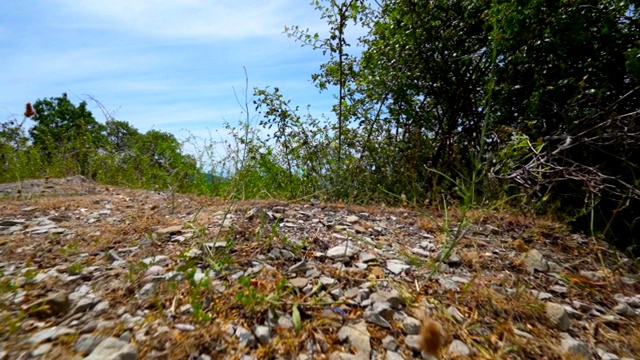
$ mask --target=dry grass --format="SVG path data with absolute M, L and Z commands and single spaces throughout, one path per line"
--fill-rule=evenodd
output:
M 243 213 L 255 207 L 269 209 L 288 204 L 278 201 L 251 201 L 228 204 L 218 199 L 178 194 L 173 212 L 164 194 L 96 186 L 92 195 L 56 195 L 28 199 L 1 199 L 4 216 L 31 217 L 35 212 L 45 215 L 72 213 L 77 215 L 59 221 L 59 226 L 75 230 L 73 235 L 32 236 L 25 234 L 0 237 L 3 262 L 19 262 L 42 269 L 78 262 L 83 268 L 109 265 L 105 252 L 139 245 L 141 240 L 161 228 L 183 224 L 186 232 L 193 232 L 195 237 L 183 243 L 168 242 L 157 239 L 149 246 L 121 255 L 132 267 L 108 270 L 93 281 L 115 312 L 121 308 L 130 313 L 143 312 L 145 323 L 150 324 L 170 318 L 172 322 L 194 324 L 195 331 L 185 332 L 173 328 L 152 338 L 137 341 L 140 357 L 164 354 L 164 358 L 181 359 L 198 352 L 210 354 L 213 358 L 251 353 L 261 359 L 280 357 L 291 358 L 307 350 L 307 340 L 316 344 L 314 358 L 325 358 L 334 350 L 350 352 L 337 338 L 339 326 L 322 315 L 327 306 L 341 307 L 346 314 L 344 321 L 362 316 L 362 309 L 337 302 L 314 304 L 309 297 L 289 285 L 280 286 L 281 280 L 290 278 L 285 272 L 296 260 L 269 260 L 270 267 L 252 275 L 246 285 L 229 279 L 237 270 L 253 267 L 252 261 L 275 248 L 292 248 L 290 240 L 276 234 L 259 217 L 245 220 Z M 614 258 L 604 245 L 593 240 L 586 244 L 571 236 L 566 228 L 551 221 L 502 211 L 498 213 L 478 210 L 470 213 L 468 219 L 474 226 L 489 225 L 499 228 L 500 234 L 489 238 L 469 233 L 461 239 L 456 250 L 471 279 L 459 292 L 442 291 L 436 280 L 416 289 L 413 282 L 398 281 L 398 287 L 404 289 L 412 305 L 429 303 L 433 310 L 429 316 L 444 326 L 447 343 L 457 338 L 472 347 L 477 359 L 567 359 L 559 354 L 559 332 L 551 328 L 545 317 L 544 303 L 532 296 L 528 289 L 546 290 L 550 283 L 546 276 L 528 275 L 521 259 L 522 253 L 536 248 L 563 268 L 562 282 L 568 289 L 566 297 L 607 307 L 614 306 L 613 293 L 640 293 L 640 287 L 621 284 L 619 271 L 603 267 L 596 253 L 607 259 Z M 215 286 L 195 286 L 187 281 L 161 282 L 152 296 L 144 300 L 137 297 L 146 270 L 140 260 L 162 253 L 176 260 L 192 245 L 222 240 L 234 242 L 233 248 L 216 250 L 208 256 L 194 260 L 193 265 L 204 269 L 217 266 L 219 275 Z M 294 304 L 299 304 L 302 322 L 299 330 L 273 328 L 273 342 L 250 349 L 241 349 L 235 336 L 228 334 L 222 324 L 242 325 L 249 329 L 265 321 L 270 310 L 290 314 Z M 441 211 L 433 211 L 431 220 L 408 209 L 322 204 L 323 211 L 347 211 L 354 214 L 367 213 L 377 216 L 392 215 L 406 227 L 434 234 L 438 243 L 445 243 L 445 235 L 438 226 L 444 222 Z M 633 319 L 625 322 L 599 323 L 597 336 L 589 340 L 607 345 L 610 351 L 629 356 L 640 356 L 640 320 Z M 318 263 L 319 270 L 339 280 L 344 289 L 364 283 L 373 276 L 377 281 L 387 280 L 380 267 L 371 266 L 368 273 L 341 272 L 329 263 Z M 26 336 L 25 317 L 15 316 L 0 323 L 1 342 Z M 61 285 L 53 281 L 24 286 L 28 291 L 25 305 L 59 289 L 73 290 L 74 284 Z M 402 345 L 405 336 L 397 323 L 393 331 L 368 324 L 373 347 L 381 351 L 382 339 L 391 333 Z M 309 233 L 307 247 L 298 249 L 300 255 L 312 260 L 314 251 L 325 251 L 328 245 L 323 234 Z M 101 220 L 92 224 L 87 223 L 85 214 L 104 210 L 109 203 L 116 221 Z M 198 318 L 192 313 L 183 313 L 178 309 L 187 304 L 202 305 L 203 299 L 209 300 L 202 312 L 212 319 Z M 70 337 L 56 342 L 52 354 L 66 355 L 76 339 Z M 237 215 L 232 227 L 215 225 L 228 210 Z M 594 281 L 579 274 L 580 270 L 603 271 L 603 281 Z M 103 335 L 119 336 L 125 329 L 121 325 L 101 331 Z M 449 307 L 455 308 L 466 320 L 458 323 L 447 311 Z M 450 221 L 455 225 L 462 215 L 458 209 L 449 209 Z M 375 238 L 380 243 L 401 241 L 392 234 Z M 19 307 L 4 303 L 1 311 L 22 311 Z M 0 297 L 16 290 L 5 284 L 0 289 Z M 533 340 L 519 336 L 514 329 L 532 334 Z M 321 299 L 331 289 L 320 289 L 316 295 Z M 118 321 L 116 313 L 108 313 L 104 319 Z M 374 225 L 363 220 L 359 225 L 368 230 Z M 197 215 L 193 229 L 186 225 Z M 424 262 L 419 269 L 429 268 L 431 262 Z M 26 206 L 38 208 L 29 212 L 22 211 Z M 582 337 L 589 333 L 577 328 Z M 166 270 L 178 270 L 175 264 Z M 16 342 L 14 348 L 25 348 Z

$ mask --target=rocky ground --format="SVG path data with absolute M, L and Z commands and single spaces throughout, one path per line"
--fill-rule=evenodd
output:
M 568 232 L 564 227 L 543 219 L 486 211 L 471 212 L 467 223 L 459 224 L 461 214 L 450 212 L 447 225 L 442 212 L 434 210 L 427 215 L 410 210 L 379 207 L 354 207 L 316 202 L 292 203 L 265 201 L 231 203 L 209 198 L 115 188 L 77 177 L 0 184 L 0 359 L 428 359 L 424 344 L 441 338 L 424 330 L 423 321 L 435 321 L 443 335 L 435 357 L 443 359 L 640 359 L 640 282 L 634 263 L 596 240 Z M 453 252 L 447 251 L 453 237 L 445 231 L 462 234 Z

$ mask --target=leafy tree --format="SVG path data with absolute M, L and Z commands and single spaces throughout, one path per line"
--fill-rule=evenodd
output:
M 180 150 L 181 145 L 174 135 L 157 130 L 150 130 L 139 138 L 134 148 L 137 156 L 144 156 L 146 161 L 150 161 L 152 165 L 160 168 L 164 167 L 169 168 L 173 168 L 180 160 L 181 155 Z
M 347 172 L 339 178 L 354 177 L 354 181 L 349 181 L 349 188 L 356 186 L 365 192 L 377 192 L 381 188 L 393 193 L 410 192 L 411 197 L 424 197 L 431 187 L 434 195 L 439 176 L 428 168 L 436 169 L 455 178 L 469 173 L 471 163 L 468 159 L 479 151 L 480 134 L 484 118 L 484 91 L 490 66 L 488 47 L 489 36 L 484 28 L 483 15 L 489 6 L 489 1 L 471 1 L 467 0 L 441 1 L 383 1 L 372 7 L 363 1 L 313 1 L 313 5 L 320 10 L 331 27 L 330 36 L 326 39 L 295 27 L 289 28 L 290 36 L 331 56 L 321 67 L 321 72 L 311 76 L 318 88 L 325 90 L 332 85 L 340 88 L 338 102 L 334 109 L 337 116 L 338 137 L 338 148 L 347 155 L 345 161 Z M 358 45 L 364 49 L 359 57 L 343 52 L 347 46 L 345 19 L 369 30 L 368 34 L 358 39 Z
M 24 121 L 19 123 L 16 119 L 12 119 L 5 122 L 0 123 L 0 153 L 4 154 L 19 151 L 28 145 L 28 139 L 25 135 L 23 125 Z
M 308 30 L 301 29 L 297 26 L 286 27 L 285 32 L 305 46 L 309 46 L 329 56 L 329 60 L 320 67 L 320 73 L 312 75 L 312 79 L 317 87 L 322 91 L 327 91 L 331 86 L 337 88 L 336 104 L 332 108 L 337 121 L 321 123 L 314 119 L 307 119 L 315 132 L 330 132 L 331 139 L 323 138 L 322 142 L 331 144 L 321 153 L 317 153 L 317 145 L 305 140 L 310 147 L 315 149 L 310 149 L 324 164 L 319 167 L 316 161 L 316 166 L 304 169 L 307 175 L 309 171 L 315 175 L 319 174 L 318 169 L 326 167 L 328 171 L 322 170 L 323 180 L 319 181 L 315 176 L 313 182 L 326 184 L 333 194 L 338 197 L 345 195 L 343 190 L 352 188 L 344 185 L 348 182 L 348 170 L 353 160 L 354 137 L 350 133 L 350 127 L 355 117 L 350 112 L 348 103 L 352 100 L 355 94 L 351 85 L 356 73 L 357 57 L 348 51 L 351 45 L 347 38 L 347 28 L 362 21 L 369 9 L 364 2 L 357 0 L 348 0 L 344 1 L 332 0 L 324 1 L 314 0 L 310 3 L 321 13 L 321 17 L 326 20 L 329 27 L 328 37 L 322 39 L 317 33 L 313 34 Z M 300 116 L 296 114 L 289 118 L 300 120 Z M 297 128 L 297 124 L 291 124 L 291 128 Z M 328 157 L 324 152 L 331 152 Z M 262 99 L 268 101 L 268 96 Z M 285 119 L 280 119 L 282 125 Z M 305 175 L 310 181 L 312 178 Z M 283 101 L 283 105 L 289 102 Z
M 182 154 L 180 142 L 172 134 L 156 130 L 151 130 L 137 137 L 134 146 L 123 157 L 122 162 L 126 165 L 130 172 L 134 173 L 138 183 L 144 187 L 157 186 L 164 188 L 171 186 L 178 188 L 186 186 L 193 177 L 199 174 L 197 162 L 193 156 Z
M 627 52 L 637 46 L 640 39 L 640 25 L 638 17 L 631 17 L 628 13 L 631 5 L 629 1 L 609 2 L 590 0 L 563 0 L 552 2 L 537 0 L 524 3 L 516 1 L 497 1 L 491 13 L 496 25 L 494 44 L 500 57 L 496 73 L 497 80 L 496 101 L 502 123 L 516 127 L 523 132 L 543 136 L 559 133 L 569 133 L 582 131 L 593 125 L 594 117 L 609 111 L 611 106 L 615 105 L 617 112 L 621 114 L 635 110 L 640 102 L 640 93 L 634 91 L 620 101 L 622 97 L 638 85 L 626 68 Z M 587 116 L 592 121 L 584 121 Z
M 277 126 L 275 143 L 283 146 L 270 156 L 285 159 L 284 168 L 295 169 L 291 164 L 317 164 L 317 184 L 326 184 L 328 179 L 339 179 L 351 189 L 374 198 L 376 193 L 407 193 L 409 200 L 455 192 L 442 181 L 442 175 L 462 182 L 482 177 L 484 197 L 523 192 L 538 210 L 557 209 L 572 217 L 590 209 L 597 210 L 599 219 L 621 218 L 620 226 L 595 224 L 602 229 L 635 226 L 640 215 L 629 209 L 640 208 L 640 181 L 637 176 L 640 155 L 638 111 L 639 91 L 640 20 L 637 1 L 560 0 L 555 2 L 507 0 L 405 0 L 359 1 L 315 0 L 311 2 L 330 26 L 327 38 L 293 26 L 285 29 L 291 37 L 329 56 L 312 79 L 319 90 L 338 89 L 335 117 L 326 127 L 322 141 L 311 131 L 302 131 L 300 117 L 279 94 L 261 90 L 255 93 L 266 109 L 264 127 Z M 357 24 L 367 32 L 356 41 L 363 52 L 347 54 L 347 24 Z M 323 144 L 314 154 L 313 144 Z M 347 193 L 333 192 L 340 198 Z M 322 129 L 319 122 L 311 127 Z
M 493 39 L 497 58 L 493 118 L 510 133 L 524 134 L 542 146 L 532 161 L 523 162 L 508 176 L 527 186 L 525 190 L 533 194 L 534 198 L 549 200 L 541 203 L 548 208 L 551 204 L 568 218 L 577 218 L 587 229 L 595 219 L 595 229 L 604 231 L 611 239 L 617 235 L 627 238 L 634 232 L 636 239 L 640 239 L 637 210 L 640 206 L 640 188 L 637 173 L 640 155 L 638 111 L 640 96 L 635 54 L 640 44 L 640 21 L 636 3 L 628 1 L 610 2 L 587 0 L 566 0 L 553 2 L 537 1 L 495 1 L 489 19 L 494 26 Z M 593 217 L 588 213 L 592 208 L 595 213 Z
M 133 150 L 138 140 L 140 139 L 141 135 L 138 130 L 125 121 L 121 121 L 113 119 L 105 121 L 106 132 L 106 136 L 109 143 L 111 151 L 118 155 L 123 155 L 125 152 Z
M 32 117 L 35 124 L 29 131 L 33 145 L 40 150 L 46 161 L 51 161 L 57 158 L 70 159 L 76 163 L 80 174 L 89 175 L 88 161 L 91 153 L 100 148 L 106 148 L 107 140 L 104 134 L 105 126 L 95 120 L 91 112 L 87 108 L 87 103 L 83 101 L 77 106 L 70 101 L 65 93 L 60 97 L 38 100 L 33 104 L 36 114 Z
M 482 17 L 489 6 L 489 1 L 442 0 L 438 1 L 387 1 L 382 3 L 379 14 L 371 26 L 370 37 L 363 40 L 365 47 L 361 62 L 362 91 L 369 100 L 381 104 L 386 112 L 377 137 L 387 149 L 383 151 L 385 162 L 379 165 L 396 174 L 405 174 L 407 183 L 401 183 L 404 188 L 429 188 L 440 183 L 438 175 L 428 169 L 435 169 L 452 177 L 468 176 L 472 168 L 471 159 L 478 154 L 484 117 L 485 89 L 489 80 L 490 64 L 487 35 Z M 366 125 L 374 129 L 375 122 Z
M 24 121 L 18 122 L 15 118 L 4 122 L 0 123 L 0 181 L 4 182 L 34 176 L 33 172 L 38 168 L 37 155 L 31 150 L 23 127 Z

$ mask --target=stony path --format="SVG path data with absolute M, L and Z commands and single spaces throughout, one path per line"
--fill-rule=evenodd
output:
M 107 187 L 79 178 L 38 180 L 0 187 L 0 359 L 381 359 L 452 358 L 505 359 L 640 359 L 640 282 L 632 262 L 593 239 L 570 233 L 552 222 L 515 215 L 473 212 L 466 224 L 458 224 L 455 212 L 449 230 L 463 234 L 452 253 L 447 254 L 451 238 L 439 225 L 445 221 L 434 211 L 435 222 L 415 211 L 379 207 L 361 208 L 316 203 L 248 202 L 230 204 L 211 199 Z M 424 351 L 435 347 L 439 351 L 433 356 Z

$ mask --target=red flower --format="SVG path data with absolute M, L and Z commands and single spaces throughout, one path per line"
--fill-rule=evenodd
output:
M 29 101 L 26 105 L 26 109 L 24 115 L 25 117 L 29 118 L 35 115 L 36 113 L 32 106 L 30 102 Z

